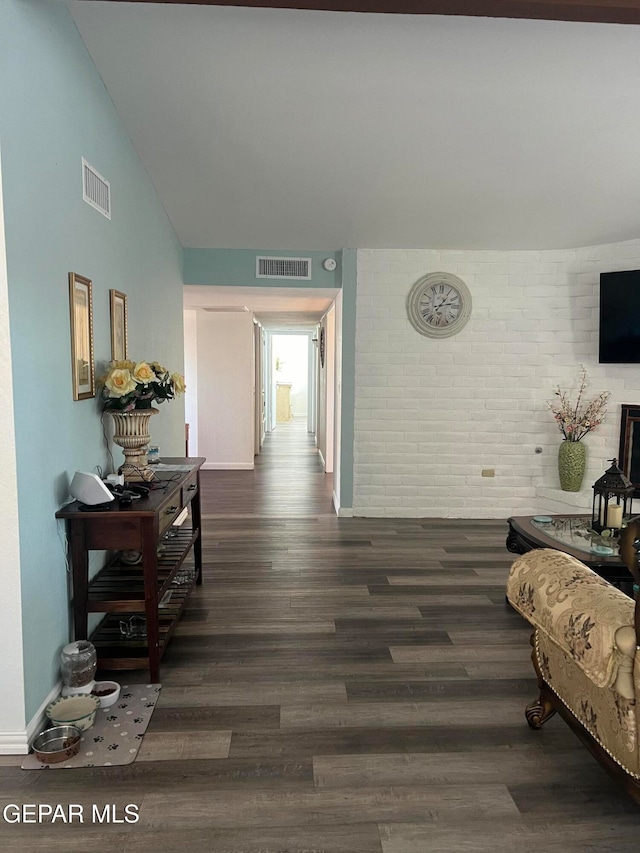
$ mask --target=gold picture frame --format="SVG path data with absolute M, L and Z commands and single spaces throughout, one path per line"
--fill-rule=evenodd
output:
M 111 353 L 112 361 L 128 359 L 128 330 L 127 307 L 127 295 L 115 289 L 110 289 Z
M 73 400 L 82 400 L 95 397 L 95 371 L 94 348 L 92 284 L 91 280 L 76 273 L 69 272 L 69 283 L 71 344 Z

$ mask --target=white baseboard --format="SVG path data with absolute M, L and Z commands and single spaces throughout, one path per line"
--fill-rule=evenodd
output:
M 29 742 L 26 731 L 12 732 L 0 732 L 0 755 L 21 755 L 28 754 L 29 750 Z
M 353 508 L 341 507 L 339 505 L 337 497 L 335 492 L 333 492 L 332 496 L 334 508 L 337 516 L 340 517 L 353 517 Z
M 0 732 L 0 755 L 20 755 L 29 753 L 31 742 L 45 727 L 47 721 L 45 711 L 48 705 L 59 696 L 63 683 L 59 681 L 52 689 L 41 705 L 27 726 L 26 730 L 13 732 Z
M 205 463 L 202 465 L 202 469 L 207 470 L 254 470 L 254 462 L 249 463 Z

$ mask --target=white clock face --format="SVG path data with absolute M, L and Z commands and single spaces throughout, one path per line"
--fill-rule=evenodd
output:
M 451 284 L 443 282 L 430 285 L 423 293 L 419 302 L 419 310 L 425 322 L 436 329 L 448 326 L 458 318 L 461 310 L 461 299 L 459 291 Z
M 418 332 L 431 337 L 446 337 L 455 334 L 465 326 L 471 314 L 471 294 L 463 281 L 454 275 L 447 273 L 431 273 L 420 279 L 413 287 L 408 297 L 407 308 L 409 319 Z

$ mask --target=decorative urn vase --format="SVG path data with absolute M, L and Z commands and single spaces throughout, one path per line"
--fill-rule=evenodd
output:
M 154 475 L 148 464 L 145 447 L 150 443 L 149 421 L 151 416 L 157 414 L 158 410 L 154 408 L 128 410 L 126 411 L 109 410 L 114 422 L 114 442 L 123 448 L 125 460 L 119 471 L 124 476 L 125 482 L 139 482 L 152 480 Z
M 565 491 L 574 492 L 578 492 L 581 488 L 586 466 L 586 446 L 580 441 L 563 440 L 559 448 L 558 461 L 558 469 L 561 489 Z

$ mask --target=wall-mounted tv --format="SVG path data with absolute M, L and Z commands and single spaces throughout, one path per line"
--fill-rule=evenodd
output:
M 599 363 L 640 363 L 640 270 L 602 273 L 600 277 Z

